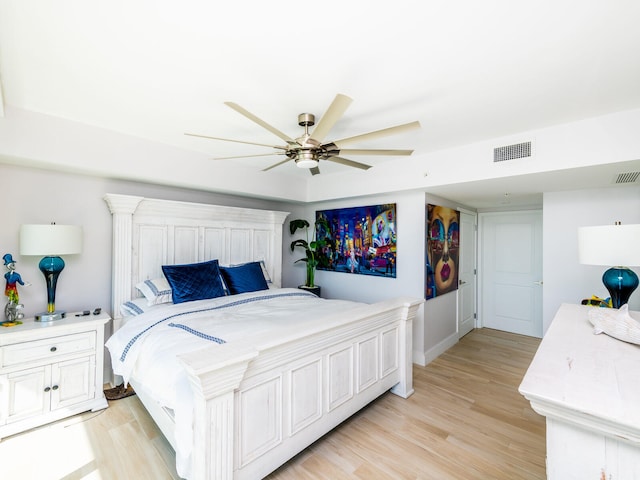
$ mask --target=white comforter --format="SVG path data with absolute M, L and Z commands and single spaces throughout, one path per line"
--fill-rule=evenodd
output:
M 142 384 L 160 404 L 174 410 L 176 423 L 176 456 L 178 473 L 185 478 L 189 477 L 191 438 L 192 405 L 188 382 L 182 366 L 176 356 L 220 343 L 242 341 L 253 345 L 259 349 L 261 345 L 268 345 L 306 329 L 313 330 L 320 328 L 327 322 L 342 318 L 347 310 L 362 308 L 365 304 L 336 300 L 325 300 L 298 289 L 276 289 L 178 304 L 168 304 L 166 308 L 156 309 L 129 319 L 106 343 L 110 353 L 114 372 L 122 376 L 127 383 L 132 377 Z

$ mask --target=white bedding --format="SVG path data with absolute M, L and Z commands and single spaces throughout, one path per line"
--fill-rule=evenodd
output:
M 178 304 L 167 304 L 165 308 L 157 309 L 131 318 L 105 343 L 110 352 L 114 372 L 122 376 L 127 383 L 133 377 L 162 405 L 174 410 L 176 422 L 176 456 L 178 473 L 187 479 L 190 475 L 188 468 L 190 464 L 192 407 L 189 385 L 177 355 L 204 348 L 210 348 L 220 343 L 241 341 L 258 349 L 263 346 L 282 342 L 288 338 L 294 338 L 304 333 L 325 328 L 327 323 L 345 321 L 344 313 L 350 309 L 368 308 L 366 304 L 336 300 L 321 299 L 310 293 L 297 289 L 275 289 Z

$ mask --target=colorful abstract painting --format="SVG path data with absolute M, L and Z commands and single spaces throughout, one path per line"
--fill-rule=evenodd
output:
M 428 204 L 426 210 L 426 269 L 425 296 L 427 300 L 458 289 L 458 279 L 460 228 L 460 212 L 451 208 Z
M 397 251 L 396 246 L 396 204 L 383 204 L 377 205 L 326 210 L 316 212 L 316 218 L 325 218 L 331 230 L 327 232 L 318 232 L 318 238 L 324 237 L 327 241 L 323 258 L 320 262 L 318 269 L 366 275 L 395 278 L 396 272 Z

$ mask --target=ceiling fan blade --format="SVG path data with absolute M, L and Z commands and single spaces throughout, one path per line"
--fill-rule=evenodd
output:
M 406 132 L 416 129 L 421 127 L 419 121 L 416 121 L 383 129 L 339 140 L 334 140 L 332 143 L 336 144 L 340 148 L 348 144 L 354 143 L 367 140 L 371 140 L 379 138 Z
M 387 149 L 339 149 L 340 154 L 349 155 L 371 155 L 404 156 L 410 156 L 413 152 L 413 150 Z
M 265 122 L 242 107 L 235 103 L 231 102 L 225 102 L 225 104 L 236 111 L 269 131 L 288 143 L 294 145 L 298 145 L 298 143 L 287 135 L 277 129 L 269 124 Z
M 263 154 L 243 155 L 239 156 L 219 157 L 215 157 L 211 159 L 213 160 L 226 160 L 230 159 L 249 158 L 266 156 L 270 156 L 285 155 L 285 153 L 277 152 L 274 152 L 270 153 Z
M 317 124 L 311 134 L 311 139 L 315 140 L 320 144 L 336 123 L 342 116 L 351 103 L 352 99 L 342 94 L 337 94 L 330 106 Z
M 358 168 L 364 170 L 368 170 L 371 166 L 340 157 L 336 156 L 331 156 L 333 157 L 326 158 L 326 160 L 341 164 L 347 166 Z
M 309 169 L 311 173 L 311 174 L 315 176 L 315 175 L 320 174 L 320 171 L 318 167 L 314 167 Z
M 274 164 L 268 167 L 263 169 L 262 172 L 267 171 L 283 164 L 293 159 L 289 158 L 288 158 L 284 160 Z
M 253 145 L 268 147 L 278 149 L 286 150 L 288 148 L 284 146 L 271 145 L 253 142 L 237 140 L 217 137 L 210 136 L 190 133 L 184 133 L 185 135 L 190 136 L 203 138 L 224 141 L 238 143 Z

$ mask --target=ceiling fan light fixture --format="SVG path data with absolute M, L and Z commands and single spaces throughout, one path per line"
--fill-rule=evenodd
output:
M 301 151 L 295 160 L 297 167 L 302 168 L 313 168 L 317 167 L 319 162 L 318 159 L 314 153 L 309 151 L 310 152 Z
M 267 171 L 291 161 L 295 162 L 298 168 L 309 169 L 312 176 L 320 173 L 318 166 L 321 160 L 368 171 L 372 166 L 345 158 L 341 154 L 348 155 L 369 155 L 404 156 L 413 154 L 413 150 L 388 149 L 344 149 L 344 145 L 358 143 L 408 131 L 420 127 L 420 123 L 416 121 L 354 136 L 328 142 L 323 140 L 341 118 L 353 99 L 338 93 L 317 124 L 314 114 L 304 113 L 298 115 L 298 125 L 304 127 L 304 133 L 295 140 L 237 104 L 232 102 L 225 102 L 226 105 L 261 127 L 267 130 L 284 141 L 287 145 L 271 145 L 262 143 L 186 133 L 191 136 L 238 143 L 268 147 L 275 150 L 269 153 L 244 155 L 214 158 L 217 160 L 265 156 L 284 155 L 286 158 L 261 170 Z M 312 132 L 308 131 L 311 126 L 315 126 Z

